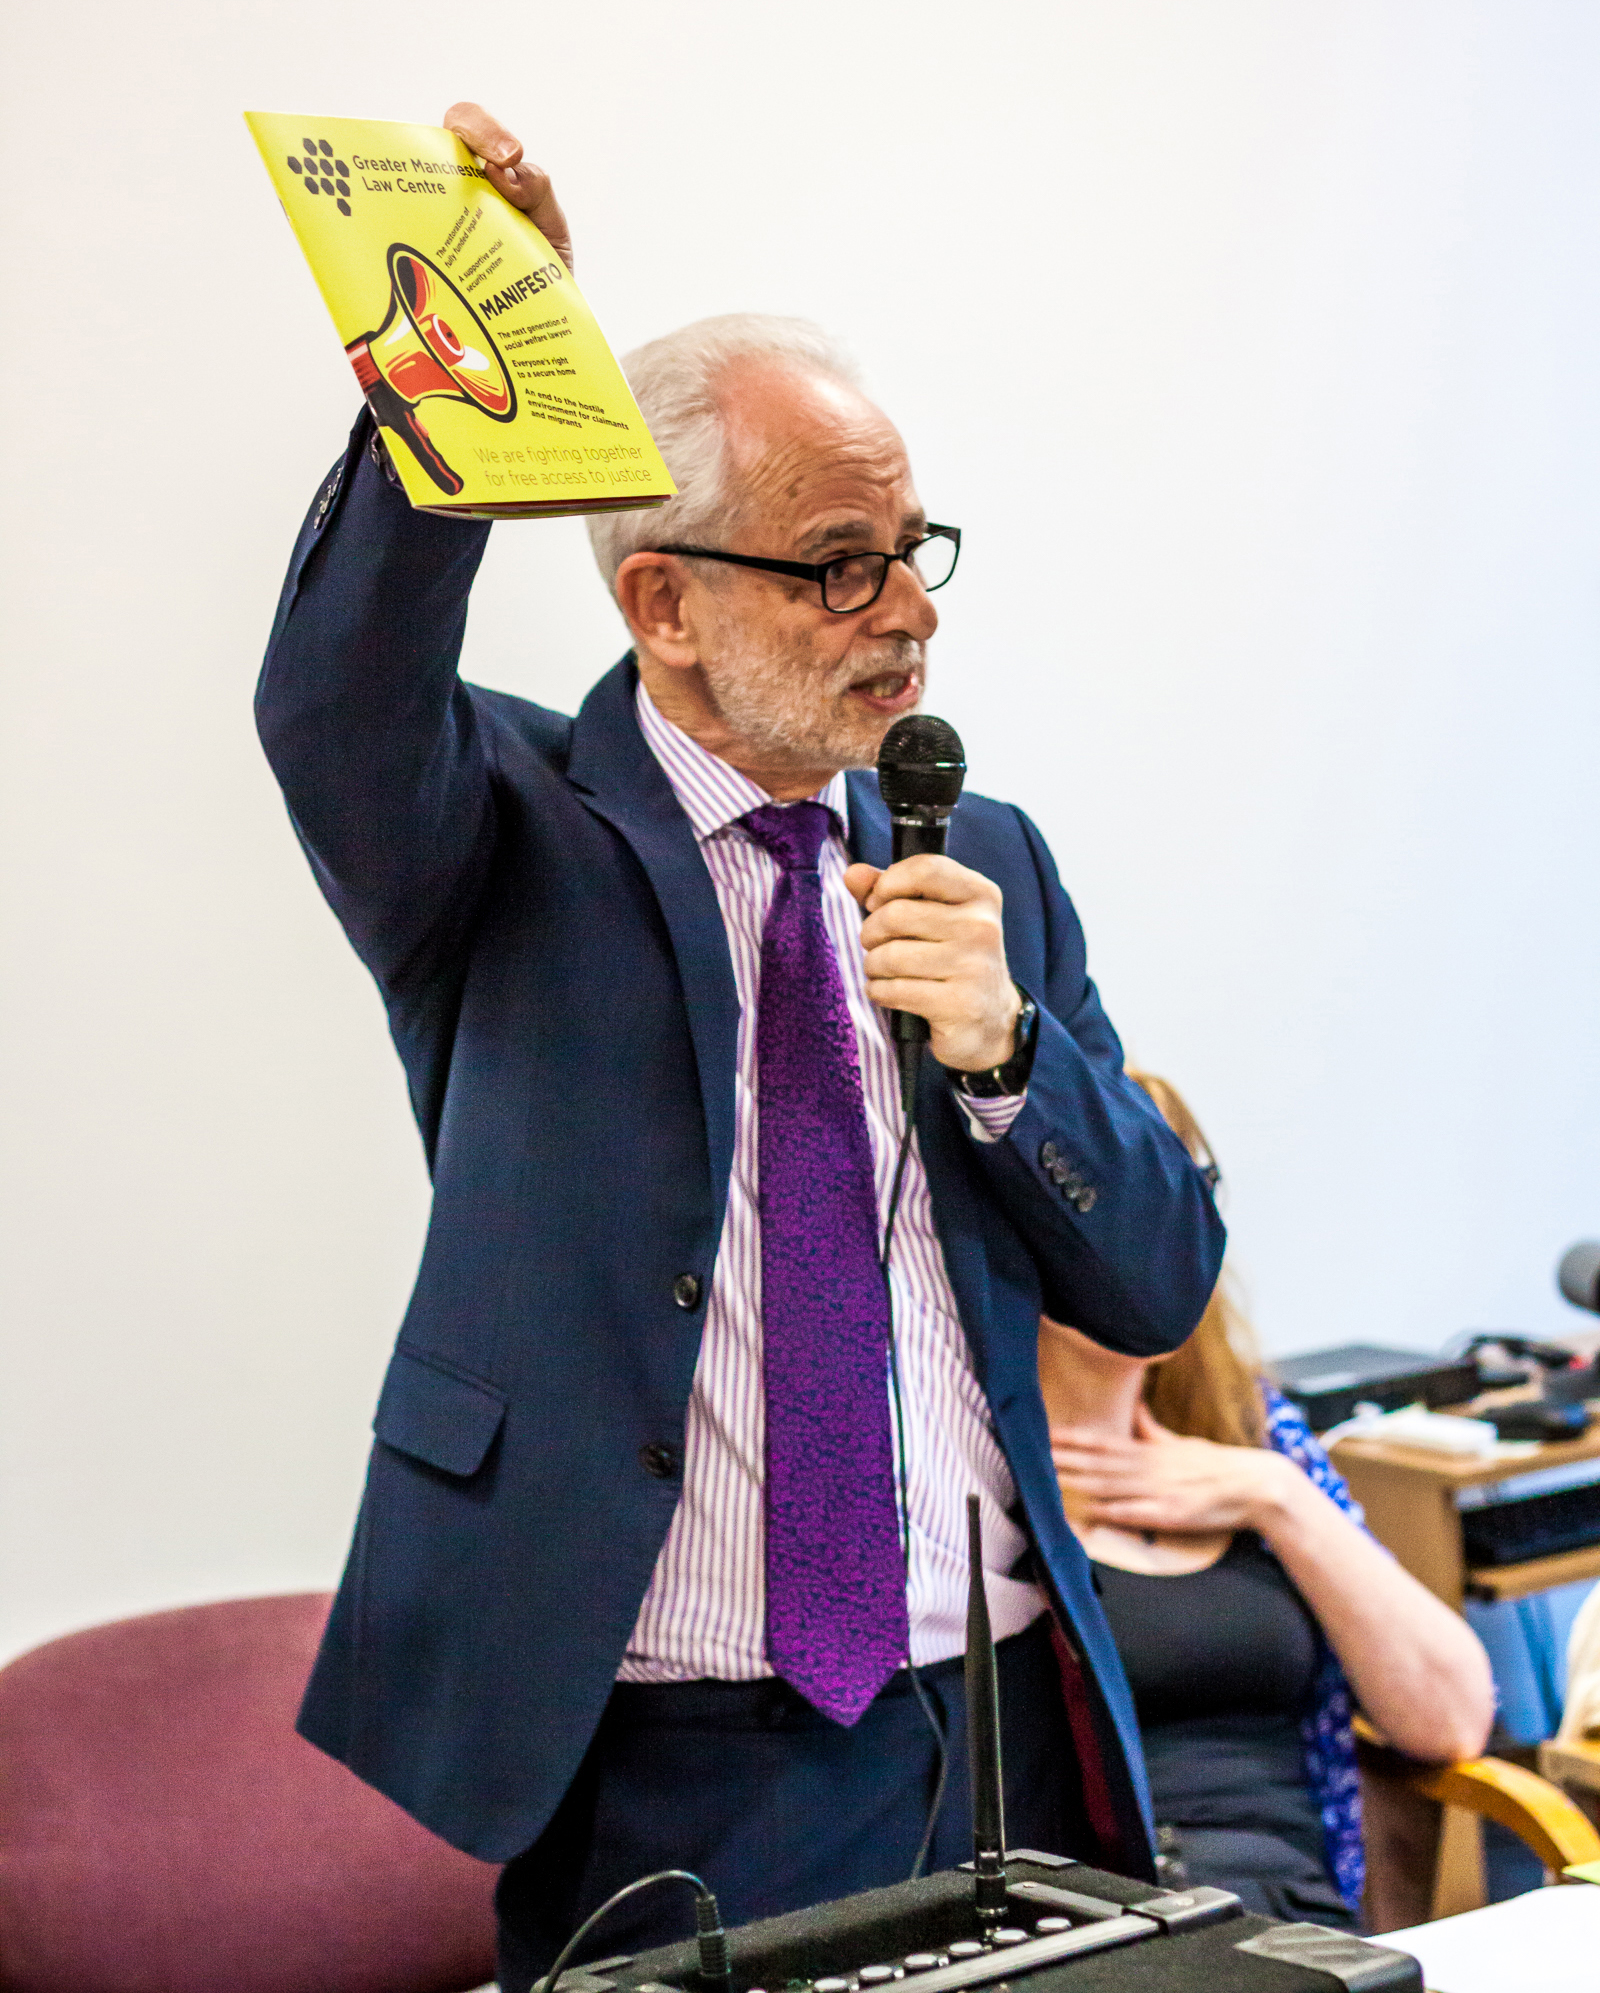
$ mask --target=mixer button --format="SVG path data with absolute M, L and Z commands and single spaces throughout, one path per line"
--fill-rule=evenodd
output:
M 946 1958 L 931 1952 L 917 1952 L 906 1956 L 903 1962 L 907 1972 L 917 1972 L 935 1970 L 947 1962 Z
M 894 1969 L 887 1965 L 870 1965 L 860 1969 L 857 1977 L 860 1985 L 866 1987 L 881 1986 L 892 1982 L 895 1977 Z
M 957 1940 L 948 1947 L 950 1959 L 954 1960 L 971 1958 L 983 1955 L 985 1948 L 980 1942 L 973 1940 Z
M 998 1946 L 1009 1946 L 1027 1942 L 1027 1932 L 1009 1927 L 995 1930 L 991 1935 L 992 1943 Z
M 1059 1916 L 1046 1916 L 1038 1919 L 1035 1928 L 1038 1935 L 1050 1935 L 1072 1929 L 1070 1919 Z

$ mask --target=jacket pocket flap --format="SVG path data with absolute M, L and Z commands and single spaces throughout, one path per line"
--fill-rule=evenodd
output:
M 463 1478 L 477 1472 L 505 1418 L 506 1399 L 490 1386 L 441 1369 L 402 1347 L 394 1352 L 372 1427 L 380 1441 L 444 1472 Z

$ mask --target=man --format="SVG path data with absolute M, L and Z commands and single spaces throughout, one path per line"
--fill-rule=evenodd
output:
M 955 814 L 948 855 L 891 864 L 888 820 L 868 770 L 888 725 L 919 702 L 951 536 L 927 525 L 899 436 L 817 332 L 790 322 L 734 318 L 692 327 L 635 355 L 629 375 L 682 493 L 667 509 L 595 520 L 592 536 L 634 644 L 571 720 L 456 679 L 468 594 L 489 528 L 412 511 L 364 414 L 298 541 L 257 696 L 261 734 L 322 887 L 383 992 L 435 1179 L 429 1241 L 375 1421 L 377 1441 L 351 1559 L 301 1717 L 305 1733 L 459 1846 L 507 1864 L 499 1892 L 502 1985 L 527 1988 L 580 1918 L 634 1876 L 670 1865 L 698 1869 L 737 1921 L 892 1880 L 964 1857 L 961 1694 L 965 1495 L 976 1489 L 1001 1663 L 1011 1838 L 1149 1872 L 1148 1820 L 1128 1692 L 1055 1488 L 1035 1363 L 1040 1308 L 1140 1355 L 1175 1347 L 1203 1312 L 1223 1240 L 1206 1182 L 1135 1087 L 1085 971 L 1081 932 L 1036 830 L 1014 809 L 969 797 Z M 883 1006 L 922 1015 L 931 1028 L 886 1290 L 877 1262 L 902 1124 Z M 475 105 L 447 118 L 567 257 L 571 249 L 547 180 Z M 595 1938 L 606 1952 L 681 1934 L 682 1905 L 645 1896 Z

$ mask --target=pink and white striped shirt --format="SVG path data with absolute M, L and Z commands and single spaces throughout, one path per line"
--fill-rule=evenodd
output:
M 645 737 L 691 822 L 726 924 L 739 1005 L 735 1148 L 727 1207 L 688 1412 L 682 1493 L 618 1676 L 620 1681 L 749 1680 L 773 1673 L 766 1654 L 763 1515 L 764 1407 L 757 1143 L 756 1023 L 762 936 L 777 877 L 777 864 L 735 821 L 772 798 L 661 715 L 640 683 L 636 711 Z M 907 1445 L 906 1477 L 911 1546 L 908 1600 L 912 1659 L 920 1665 L 959 1654 L 966 1638 L 966 1494 L 980 1493 L 989 1605 L 996 1639 L 1022 1631 L 1045 1607 L 1039 1588 L 1006 1575 L 1026 1546 L 1008 1512 L 1016 1494 L 972 1361 L 936 1233 L 926 1176 L 914 1141 L 902 1193 L 890 1269 Z M 882 1225 L 885 1220 L 901 1125 L 896 1064 L 882 1013 L 867 996 L 858 907 L 842 881 L 849 857 L 839 828 L 820 852 L 823 912 L 854 1027 Z M 969 1103 L 974 1139 L 998 1139 L 1020 1108 L 1020 1099 Z M 847 823 L 847 786 L 839 774 L 815 797 Z

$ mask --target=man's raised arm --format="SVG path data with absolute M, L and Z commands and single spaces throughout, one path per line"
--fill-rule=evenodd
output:
M 476 713 L 457 676 L 468 597 L 489 533 L 484 523 L 443 519 L 413 509 L 392 476 L 373 421 L 364 409 L 344 455 L 318 493 L 296 542 L 255 698 L 259 732 L 323 889 L 363 959 L 385 987 L 430 970 L 471 918 L 493 850 L 495 823 L 490 773 Z M 523 161 L 520 143 L 476 104 L 454 105 L 444 120 L 484 161 L 491 185 L 530 216 L 570 266 L 570 233 L 547 174 Z

